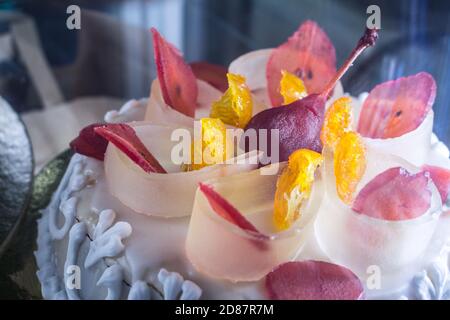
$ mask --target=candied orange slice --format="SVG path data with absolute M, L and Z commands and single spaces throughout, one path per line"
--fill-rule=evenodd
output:
M 316 168 L 322 163 L 323 159 L 322 155 L 314 151 L 306 149 L 299 149 L 290 155 L 287 166 L 278 179 L 277 184 L 274 202 L 274 208 L 273 219 L 276 229 L 281 231 L 290 227 L 300 216 L 300 209 L 303 201 L 309 198 L 314 180 Z
M 343 202 L 347 204 L 351 203 L 353 199 L 353 195 L 356 190 L 357 186 L 365 171 L 366 167 L 366 149 L 361 137 L 355 132 L 351 131 L 351 132 L 344 133 L 337 143 L 334 154 L 334 167 L 336 182 L 336 187 L 338 195 Z
M 201 128 L 201 139 L 194 140 L 191 145 L 191 163 L 182 165 L 182 170 L 187 171 L 198 170 L 207 166 L 223 162 L 227 159 L 227 155 L 233 154 L 232 152 L 226 138 L 226 128 L 224 124 L 220 119 L 207 118 L 203 118 L 200 120 Z
M 283 105 L 289 104 L 297 100 L 299 100 L 307 96 L 307 91 L 304 82 L 300 78 L 293 74 L 284 70 L 281 70 L 282 76 L 280 83 L 280 93 L 283 98 Z
M 336 100 L 330 107 L 327 111 L 325 115 L 324 122 L 321 133 L 321 140 L 323 144 L 330 147 L 334 150 L 341 137 L 347 132 L 352 131 L 352 116 L 351 97 L 343 97 Z
M 241 128 L 244 128 L 250 120 L 252 116 L 253 101 L 250 90 L 244 81 L 246 81 L 245 77 L 237 74 L 227 73 L 228 84 L 228 88 L 219 100 L 213 103 L 211 108 L 210 117 L 221 119 L 226 124 Z

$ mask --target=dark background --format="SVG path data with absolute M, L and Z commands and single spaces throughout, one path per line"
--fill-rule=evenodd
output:
M 404 75 L 412 74 L 423 70 L 432 73 L 438 84 L 438 94 L 434 109 L 436 113 L 435 131 L 444 142 L 450 143 L 449 114 L 450 83 L 450 1 L 414 0 L 391 1 L 311 0 L 177 0 L 91 0 L 77 1 L 55 0 L 35 0 L 31 1 L 0 1 L 0 10 L 22 12 L 34 19 L 45 55 L 66 99 L 89 95 L 107 95 L 126 99 L 147 96 L 151 81 L 155 76 L 151 40 L 148 29 L 155 25 L 165 37 L 180 48 L 188 61 L 205 60 L 226 66 L 236 57 L 250 50 L 278 46 L 306 19 L 316 20 L 328 34 L 336 47 L 338 64 L 342 62 L 362 32 L 367 18 L 366 9 L 371 4 L 380 5 L 382 29 L 377 47 L 368 51 L 343 80 L 345 90 L 355 94 L 369 90 L 377 83 Z M 22 62 L 18 59 L 0 62 L 0 93 L 20 112 L 43 108 Z M 65 9 L 71 4 L 77 4 L 82 8 L 81 30 L 68 30 L 65 23 L 68 16 Z M 8 23 L 0 21 L 0 32 L 8 32 Z

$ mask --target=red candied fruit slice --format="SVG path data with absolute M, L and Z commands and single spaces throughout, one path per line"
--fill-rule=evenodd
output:
M 297 261 L 281 264 L 266 276 L 265 283 L 266 288 L 269 298 L 273 300 L 356 300 L 363 299 L 364 295 L 363 285 L 359 279 L 353 272 L 346 268 L 335 264 L 318 261 Z
M 358 132 L 365 137 L 374 138 L 393 138 L 398 137 L 414 130 L 422 123 L 429 112 L 435 99 L 436 93 L 436 84 L 432 76 L 425 72 L 421 72 L 415 75 L 400 78 L 396 80 L 388 81 L 376 86 L 370 93 L 363 105 L 361 111 L 358 124 Z
M 450 170 L 445 168 L 434 166 L 429 165 L 425 165 L 422 169 L 426 172 L 430 172 L 429 173 L 441 196 L 443 204 L 447 202 L 448 197 L 450 190 Z
M 70 142 L 70 147 L 74 152 L 103 161 L 105 152 L 107 147 L 108 141 L 94 131 L 96 127 L 102 126 L 105 124 L 95 123 L 97 124 L 92 124 L 82 129 L 79 133 L 78 137 Z
M 146 172 L 162 173 L 166 173 L 165 169 L 161 166 L 154 156 L 150 153 L 141 141 L 132 127 L 126 124 L 108 124 L 94 128 L 95 133 L 99 135 L 116 146 L 120 150 L 125 154 L 134 162 Z
M 396 221 L 412 219 L 419 217 L 429 209 L 431 202 L 431 192 L 428 188 L 428 184 L 430 180 L 429 174 L 425 172 L 421 172 L 414 174 L 409 173 L 406 169 L 399 167 L 395 167 L 387 170 L 378 175 L 372 180 L 361 190 L 356 198 L 352 208 L 355 212 L 379 219 L 392 221 Z
M 165 40 L 154 27 L 151 30 L 153 37 L 154 55 L 157 68 L 157 72 L 163 97 L 166 104 L 178 111 L 190 117 L 194 117 L 196 107 L 198 92 L 196 78 L 189 65 L 184 60 L 179 50 Z
M 211 187 L 205 184 L 201 183 L 199 185 L 200 191 L 204 194 L 213 210 L 220 216 L 229 222 L 237 226 L 243 230 L 246 231 L 260 239 L 267 239 L 268 237 L 260 232 L 254 225 L 250 222 L 231 204 Z
M 266 73 L 268 84 L 268 92 L 273 106 L 279 106 L 283 104 L 283 98 L 280 92 L 280 83 L 282 76 L 282 69 L 296 75 L 304 82 L 308 93 L 318 93 L 322 92 L 327 84 L 333 77 L 336 72 L 336 60 L 335 49 L 332 43 L 324 31 L 314 21 L 306 20 L 299 28 L 288 40 L 273 51 L 268 61 L 266 68 Z
M 199 62 L 191 63 L 190 66 L 193 72 L 197 79 L 203 80 L 222 92 L 226 91 L 228 87 L 227 74 L 227 69 L 220 65 L 208 63 L 208 62 L 201 61 Z

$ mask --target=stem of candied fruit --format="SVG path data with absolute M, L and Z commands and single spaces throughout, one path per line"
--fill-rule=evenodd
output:
M 357 46 L 353 49 L 351 53 L 344 63 L 333 78 L 327 85 L 321 95 L 328 97 L 336 84 L 346 72 L 352 65 L 359 55 L 367 48 L 371 46 L 375 45 L 378 35 L 377 29 L 366 29 L 364 34 L 359 40 Z

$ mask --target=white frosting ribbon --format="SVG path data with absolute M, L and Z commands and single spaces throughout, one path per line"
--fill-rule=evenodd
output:
M 194 119 L 179 112 L 164 102 L 158 79 L 155 79 L 152 83 L 150 96 L 144 119 L 150 123 L 177 126 L 177 125 L 191 127 Z M 195 113 L 195 118 L 198 119 L 209 116 L 210 108 L 213 102 L 219 100 L 222 94 L 223 93 L 209 84 L 201 80 L 197 80 L 198 92 L 197 107 Z
M 106 180 L 108 184 L 110 192 L 124 204 L 135 211 L 147 215 L 166 217 L 180 217 L 190 215 L 195 193 L 199 182 L 217 177 L 235 174 L 257 168 L 260 153 L 256 151 L 240 155 L 225 163 L 213 165 L 195 171 L 181 172 L 181 164 L 174 164 L 172 160 L 172 151 L 177 142 L 171 141 L 171 135 L 176 128 L 167 126 L 153 125 L 143 122 L 131 124 L 134 128 L 138 136 L 145 145 L 159 161 L 162 166 L 167 170 L 167 174 L 145 172 L 112 144 L 108 145 L 104 160 Z
M 259 280 L 279 264 L 295 259 L 307 239 L 320 206 L 323 191 L 320 174 L 314 183 L 310 198 L 302 205 L 301 216 L 289 229 L 279 232 L 275 228 L 273 221 L 273 204 L 278 174 L 266 175 L 260 172 L 268 168 L 262 168 L 248 172 L 210 180 L 205 182 L 211 186 L 245 216 L 267 238 L 263 239 L 246 232 L 218 215 L 211 207 L 202 192 L 197 191 L 193 210 L 186 241 L 186 253 L 189 260 L 199 272 L 215 278 L 226 279 L 235 282 Z M 284 167 L 285 163 L 271 165 Z

